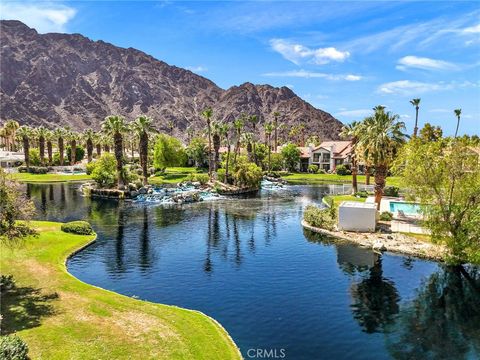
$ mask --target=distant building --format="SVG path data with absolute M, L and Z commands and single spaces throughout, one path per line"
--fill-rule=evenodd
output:
M 23 163 L 24 159 L 24 154 L 21 152 L 4 151 L 0 150 L 0 167 L 5 168 L 9 168 L 21 165 Z

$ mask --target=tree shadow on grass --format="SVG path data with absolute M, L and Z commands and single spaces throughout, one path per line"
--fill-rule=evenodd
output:
M 45 294 L 39 288 L 27 287 L 21 287 L 13 286 L 8 289 L 2 289 L 1 296 L 0 312 L 2 317 L 1 322 L 1 327 L 0 331 L 1 335 L 7 335 L 25 329 L 33 328 L 39 326 L 43 317 L 54 315 L 56 312 L 52 302 L 60 297 L 56 292 Z

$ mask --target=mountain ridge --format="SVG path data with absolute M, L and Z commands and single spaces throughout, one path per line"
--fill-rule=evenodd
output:
M 213 107 L 215 120 L 232 121 L 242 113 L 259 115 L 260 123 L 271 120 L 273 111 L 281 112 L 286 133 L 292 126 L 304 124 L 307 134 L 316 134 L 322 139 L 336 139 L 343 124 L 328 113 L 316 108 L 296 95 L 292 90 L 286 87 L 274 87 L 268 84 L 256 85 L 249 82 L 223 89 L 207 78 L 157 59 L 137 49 L 119 47 L 101 40 L 94 41 L 80 34 L 47 33 L 41 34 L 19 21 L 3 19 L 0 23 L 0 67 L 2 78 L 0 82 L 0 120 L 12 118 L 35 126 L 43 125 L 51 128 L 59 124 L 82 130 L 90 127 L 98 129 L 103 118 L 111 113 L 131 118 L 144 114 L 153 118 L 160 129 L 167 129 L 169 121 L 175 123 L 177 136 L 184 137 L 188 127 L 198 130 L 205 128 L 200 112 L 207 106 Z

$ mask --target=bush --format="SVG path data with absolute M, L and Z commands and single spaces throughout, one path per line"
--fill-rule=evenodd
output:
M 280 171 L 283 169 L 284 161 L 282 155 L 278 153 L 272 153 L 271 156 L 271 171 Z
M 2 293 L 6 291 L 14 289 L 16 285 L 15 286 L 15 281 L 13 277 L 13 275 L 0 275 L 0 290 Z
M 35 148 L 29 150 L 29 159 L 30 165 L 35 166 L 40 166 L 41 164 L 39 150 Z
M 318 165 L 313 165 L 313 164 L 308 166 L 308 173 L 312 173 L 313 174 L 317 173 L 319 168 Z
M 28 360 L 28 347 L 26 343 L 16 335 L 9 335 L 7 336 L 2 336 L 0 340 L 0 359 L 9 360 Z
M 22 166 L 18 167 L 18 172 L 23 173 L 40 174 L 44 174 L 48 173 L 49 169 L 50 168 L 45 167 L 35 166 L 30 166 L 28 170 L 26 166 Z
M 92 177 L 98 185 L 100 187 L 104 187 L 109 188 L 113 187 L 116 183 L 117 179 L 116 174 L 116 160 L 113 154 L 107 153 L 103 153 L 99 159 L 94 162 L 95 165 L 91 173 Z
M 327 173 L 325 169 L 321 168 L 323 169 L 319 169 L 317 173 L 322 174 L 326 174 Z
M 81 235 L 90 235 L 94 233 L 94 232 L 91 226 L 88 222 L 84 221 L 74 221 L 62 224 L 61 229 L 64 232 L 76 234 Z
M 91 175 L 94 169 L 95 169 L 96 163 L 95 161 L 91 162 L 86 165 L 86 173 L 87 175 Z
M 336 210 L 332 207 L 329 209 L 321 209 L 313 205 L 309 205 L 305 210 L 304 215 L 304 221 L 310 225 L 316 227 L 328 230 L 334 230 L 336 222 Z
M 384 188 L 384 195 L 387 196 L 394 197 L 398 197 L 399 193 L 399 188 L 394 186 L 388 186 Z
M 391 212 L 385 211 L 387 212 L 382 212 L 379 217 L 381 221 L 391 221 L 393 218 L 393 214 Z
M 355 193 L 355 196 L 358 197 L 363 198 L 367 198 L 368 196 L 368 192 L 367 192 L 363 190 L 364 191 L 359 191 Z
M 336 174 L 341 176 L 350 175 L 351 173 L 351 172 L 345 165 L 341 164 L 337 166 L 336 167 Z
M 188 176 L 188 180 L 194 182 L 200 182 L 202 185 L 206 184 L 209 180 L 209 178 L 208 174 L 200 174 L 190 173 Z
M 235 185 L 239 187 L 256 188 L 260 186 L 261 181 L 263 177 L 263 173 L 260 167 L 253 163 L 247 161 L 247 159 L 243 156 L 237 157 L 237 163 L 232 170 L 232 176 Z
M 225 179 L 226 171 L 226 170 L 222 168 L 217 170 L 217 179 L 222 182 L 225 183 L 226 183 L 226 177 Z

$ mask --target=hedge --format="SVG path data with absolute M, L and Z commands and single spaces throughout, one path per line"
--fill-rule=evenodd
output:
M 61 230 L 65 232 L 70 233 L 81 235 L 90 235 L 94 233 L 94 232 L 91 226 L 88 222 L 84 221 L 73 221 L 66 223 L 62 224 L 61 229 Z

